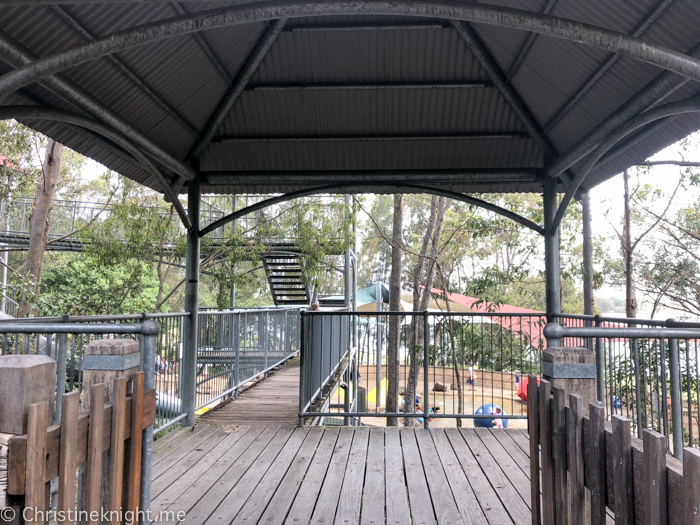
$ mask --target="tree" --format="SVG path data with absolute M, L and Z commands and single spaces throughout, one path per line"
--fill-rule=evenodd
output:
M 390 311 L 397 312 L 401 310 L 401 288 L 403 244 L 402 234 L 403 226 L 403 194 L 395 194 L 394 196 L 391 256 L 390 297 Z M 397 402 L 398 398 L 400 375 L 399 368 L 399 351 L 401 335 L 401 316 L 388 316 L 387 372 L 387 401 L 386 406 L 387 412 L 392 413 L 398 412 Z M 387 421 L 387 426 L 398 426 L 398 418 L 390 417 Z
M 61 159 L 63 152 L 63 146 L 49 138 L 47 143 L 45 158 L 42 168 L 42 173 L 37 185 L 33 207 L 29 223 L 29 243 L 26 260 L 20 273 L 29 280 L 29 286 L 21 296 L 18 317 L 27 316 L 32 310 L 32 299 L 39 291 L 43 261 L 48 241 L 49 217 L 57 187 L 61 166 Z

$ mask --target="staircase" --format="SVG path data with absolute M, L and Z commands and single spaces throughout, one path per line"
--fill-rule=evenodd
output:
M 273 250 L 262 255 L 262 261 L 275 305 L 279 306 L 302 305 L 310 305 L 311 297 L 311 291 L 305 282 L 301 262 L 302 254 L 290 251 Z

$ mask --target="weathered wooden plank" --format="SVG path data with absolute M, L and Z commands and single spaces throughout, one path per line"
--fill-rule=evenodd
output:
M 568 425 L 568 437 L 567 435 L 570 490 L 570 507 L 571 525 L 584 525 L 585 519 L 585 497 L 584 474 L 583 435 L 583 397 L 577 394 L 569 394 Z
M 665 436 L 653 430 L 645 429 L 643 433 L 644 453 L 644 476 L 646 512 L 644 512 L 644 525 L 667 524 L 667 508 L 666 452 L 666 440 Z
M 385 482 L 385 474 L 384 433 L 384 429 L 372 428 L 369 432 L 369 437 L 364 486 L 362 492 L 362 506 L 361 525 L 373 525 L 384 523 L 385 517 L 385 492 L 388 481 Z M 405 499 L 405 488 L 404 490 L 404 501 Z
M 461 516 L 451 489 L 445 474 L 443 467 L 432 439 L 430 430 L 420 429 L 416 429 L 415 434 L 423 464 L 423 467 L 434 507 L 438 525 L 457 524 L 461 522 Z
M 308 432 L 308 428 L 296 428 L 291 436 L 282 449 L 278 456 L 271 465 L 255 489 L 254 495 L 247 500 L 233 521 L 233 525 L 245 525 L 258 522 L 270 501 L 304 442 Z
M 189 509 L 185 522 L 196 524 L 204 523 L 249 470 L 254 467 L 268 445 L 280 431 L 280 426 L 269 426 L 264 429 L 260 435 L 244 453 L 222 474 L 218 473 L 208 479 L 206 484 L 210 487 L 200 499 L 188 503 Z M 193 489 L 200 486 L 198 482 L 193 485 Z M 185 494 L 188 498 L 192 489 Z M 178 505 L 180 501 L 185 498 L 179 498 Z
M 31 514 L 23 517 L 39 525 L 45 524 L 44 515 L 46 508 L 46 498 L 45 465 L 48 418 L 48 402 L 44 402 L 29 405 L 27 429 L 27 444 L 26 467 L 25 506 Z
M 399 430 L 392 428 L 388 428 L 384 430 L 385 456 L 385 467 L 386 485 L 385 490 L 386 512 L 386 521 L 387 525 L 396 524 L 410 523 L 410 515 L 405 478 L 403 454 Z
M 615 492 L 615 524 L 632 525 L 634 521 L 634 498 L 631 445 L 631 420 L 614 414 L 612 419 L 613 435 L 613 465 Z
M 523 450 L 513 439 L 512 436 L 517 434 L 518 438 L 522 438 L 522 434 L 504 429 L 492 428 L 490 431 L 494 438 L 500 443 L 503 448 L 509 455 L 524 474 L 530 481 L 530 464 L 528 455 Z M 530 486 L 528 485 L 528 491 Z
M 591 403 L 589 407 L 589 431 L 588 438 L 591 444 L 587 466 L 589 482 L 588 486 L 591 493 L 591 525 L 603 525 L 606 521 L 606 445 L 604 419 L 605 415 L 605 408 L 600 404 Z
M 554 464 L 554 487 L 555 509 L 555 520 L 558 525 L 568 525 L 568 487 L 566 439 L 565 391 L 561 388 L 555 387 L 553 390 L 552 413 L 552 448 Z
M 206 423 L 202 423 L 200 418 L 195 427 L 183 428 L 172 432 L 165 437 L 157 440 L 154 444 L 154 455 L 153 464 L 155 465 L 176 449 L 183 445 L 190 439 L 194 438 L 198 433 L 203 431 L 210 426 Z
M 26 436 L 17 436 L 10 439 L 8 450 L 8 468 L 10 475 L 8 479 L 8 493 L 14 495 L 23 495 L 25 483 L 25 465 L 27 445 Z M 59 467 L 58 463 L 60 444 L 60 424 L 53 424 L 48 427 L 47 436 L 45 476 L 47 481 L 58 476 Z M 89 415 L 86 411 L 79 415 L 77 434 L 76 453 L 76 462 L 79 464 L 87 461 L 87 452 Z M 152 388 L 145 393 L 144 419 L 143 424 L 145 428 L 153 424 L 155 415 L 155 392 Z M 111 445 L 112 405 L 107 405 L 103 416 L 104 422 L 102 450 L 107 451 Z M 124 439 L 128 439 L 130 435 L 130 416 L 131 399 L 129 395 L 126 401 L 125 426 Z
M 404 462 L 412 522 L 422 525 L 436 524 L 436 518 L 431 499 L 431 497 L 416 440 L 415 431 L 412 429 L 402 429 L 400 433 Z
M 210 524 L 229 525 L 251 495 L 262 478 L 275 461 L 281 451 L 291 436 L 294 429 L 290 427 L 280 429 L 251 466 L 209 517 L 206 523 Z
M 144 372 L 139 372 L 133 376 L 132 383 L 131 430 L 131 436 L 129 442 L 128 478 L 127 483 L 127 510 L 132 511 L 134 516 L 138 512 L 140 496 L 141 462 L 142 452 L 142 437 L 143 407 L 144 377 Z
M 124 444 L 126 405 L 126 395 L 127 379 L 124 377 L 114 379 L 113 395 L 112 420 L 112 425 L 110 455 L 110 468 L 109 472 L 110 486 L 110 493 L 107 499 L 110 511 L 119 511 L 122 506 L 124 448 Z M 112 517 L 112 525 L 117 525 L 121 522 L 118 517 L 119 512 L 112 512 L 110 517 Z
M 362 504 L 362 491 L 366 468 L 369 437 L 369 429 L 360 427 L 355 430 L 339 500 L 334 522 L 338 525 L 358 525 L 360 521 L 360 516 Z
M 215 428 L 213 433 L 201 442 L 197 444 L 195 448 L 183 456 L 177 453 L 178 458 L 175 462 L 174 457 L 167 461 L 170 467 L 153 480 L 152 485 L 152 498 L 156 498 L 164 491 L 174 483 L 180 484 L 180 478 L 194 469 L 197 473 L 201 471 L 201 464 L 204 459 L 209 457 L 212 452 L 217 448 L 219 444 L 232 434 L 227 433 L 224 428 Z M 179 450 L 184 453 L 184 447 Z
M 530 465 L 531 497 L 532 525 L 540 525 L 541 521 L 541 509 L 540 496 L 541 492 L 540 483 L 540 454 L 539 439 L 540 429 L 538 377 L 532 374 L 528 376 L 528 395 L 527 399 L 528 407 L 528 428 L 530 447 L 529 451 Z
M 528 506 L 530 502 L 530 481 L 524 473 L 497 439 L 495 438 L 491 429 L 483 428 L 476 428 L 474 431 L 507 479 Z
M 58 505 L 57 509 L 66 519 L 61 523 L 70 524 L 74 523 L 73 517 L 75 508 L 76 486 L 75 482 L 77 465 L 75 461 L 75 450 L 77 426 L 79 410 L 79 391 L 63 395 L 61 401 L 61 433 L 59 467 Z
M 515 522 L 531 521 L 531 511 L 528 505 L 516 488 L 513 486 L 508 477 L 501 468 L 498 461 L 494 458 L 473 429 L 461 429 L 461 433 L 475 458 L 489 482 L 496 490 L 496 494 L 502 503 L 509 515 L 511 520 Z M 528 493 L 526 497 L 530 497 Z
M 476 497 L 476 501 L 490 524 L 497 525 L 514 521 L 509 514 L 477 460 L 468 446 L 459 430 L 455 429 L 446 429 L 445 433 Z
M 153 471 L 152 478 L 154 482 L 189 455 L 193 451 L 200 447 L 213 435 L 218 433 L 217 441 L 221 437 L 220 435 L 223 431 L 222 427 L 208 426 L 207 428 L 189 440 L 181 446 L 174 450 L 158 463 L 153 466 Z
M 455 500 L 460 515 L 464 522 L 468 524 L 488 524 L 486 517 L 478 502 L 475 494 L 445 434 L 444 430 L 440 429 L 431 429 L 430 433 L 438 456 L 443 468 L 448 483 Z
M 101 496 L 100 492 L 102 475 L 102 447 L 104 424 L 104 408 L 106 385 L 102 383 L 91 385 L 89 418 L 87 464 L 85 494 L 85 510 L 87 514 L 87 521 L 89 525 L 99 525 L 101 519 L 92 519 L 98 517 L 101 504 Z
M 542 521 L 543 525 L 556 525 L 555 508 L 555 484 L 552 439 L 551 402 L 551 386 L 548 380 L 540 379 L 539 406 L 541 459 L 542 493 Z
M 189 513 L 194 516 L 200 512 L 195 506 L 203 499 L 205 504 L 218 505 L 230 488 L 237 482 L 264 447 L 260 442 L 268 442 L 274 435 L 276 428 L 271 429 L 267 427 L 256 426 L 243 434 L 222 456 L 214 460 L 202 460 L 207 463 L 207 468 L 193 476 L 189 472 L 181 478 L 182 483 L 177 483 L 172 485 L 155 499 L 152 505 L 153 512 L 169 511 L 168 518 L 179 513 Z M 241 457 L 245 454 L 247 461 Z
M 326 451 L 332 452 L 333 446 L 337 437 L 337 433 L 324 433 L 323 428 L 310 428 L 306 437 L 290 468 L 274 494 L 258 523 L 268 525 L 282 525 L 284 522 L 310 466 L 315 456 L 317 446 L 320 454 Z M 328 446 L 324 445 L 323 439 L 332 444 Z
M 286 522 L 291 524 L 302 523 L 309 523 L 324 482 L 325 477 L 331 463 L 333 456 L 333 452 L 338 444 L 338 440 L 340 433 L 340 429 L 336 428 L 327 428 L 307 473 L 301 485 L 289 512 Z M 349 445 L 346 438 L 346 444 Z
M 684 509 L 685 525 L 700 525 L 700 450 L 689 448 L 685 448 L 683 452 L 683 470 L 684 474 L 683 493 Z
M 354 431 L 352 427 L 343 427 L 340 432 L 340 435 L 333 453 L 330 464 L 311 518 L 313 523 L 323 523 L 328 524 L 333 522 L 337 508 L 342 486 L 345 471 L 347 464 L 352 442 Z

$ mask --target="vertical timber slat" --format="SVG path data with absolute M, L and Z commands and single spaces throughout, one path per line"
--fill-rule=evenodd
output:
M 605 413 L 605 407 L 599 403 L 595 404 L 591 403 L 589 407 L 589 439 L 590 443 L 588 465 L 590 470 L 589 483 L 591 494 L 591 525 L 606 525 L 606 504 L 605 500 L 606 492 L 606 464 L 605 431 L 604 423 Z
M 104 417 L 104 404 L 106 388 L 104 383 L 94 384 L 90 389 L 91 402 L 88 435 L 87 467 L 86 484 L 86 497 L 85 508 L 88 518 L 87 525 L 99 525 L 100 519 L 95 520 L 91 518 L 99 515 L 101 502 L 100 495 L 102 472 L 102 448 Z
M 25 488 L 25 507 L 31 509 L 32 522 L 37 525 L 43 525 L 46 505 L 45 473 L 48 418 L 49 406 L 47 401 L 29 405 L 27 429 L 27 446 Z
M 543 525 L 555 525 L 555 502 L 554 493 L 555 489 L 554 478 L 554 471 L 552 443 L 551 392 L 551 386 L 549 381 L 541 378 L 540 383 L 539 403 L 540 423 L 540 435 L 542 474 L 542 521 Z
M 683 471 L 684 475 L 683 482 L 683 493 L 684 509 L 685 525 L 700 525 L 700 451 L 688 447 L 684 449 L 683 460 Z
M 540 525 L 541 521 L 540 490 L 539 432 L 539 399 L 538 378 L 534 375 L 528 375 L 528 415 L 530 454 L 531 501 L 532 521 L 532 525 Z
M 565 390 L 555 386 L 554 391 L 552 416 L 553 428 L 552 443 L 554 462 L 554 467 L 555 489 L 554 493 L 555 499 L 555 518 L 557 525 L 568 525 L 567 454 L 565 408 Z
M 134 376 L 132 381 L 133 387 L 131 409 L 131 424 L 129 454 L 128 476 L 127 485 L 127 510 L 133 512 L 135 516 L 139 506 L 141 468 L 142 446 L 143 410 L 144 377 L 144 372 L 140 372 Z
M 74 522 L 70 518 L 74 517 L 73 512 L 75 508 L 76 486 L 75 482 L 77 465 L 75 461 L 76 453 L 77 433 L 79 409 L 79 391 L 74 391 L 68 394 L 64 394 L 61 399 L 61 426 L 59 460 L 58 512 L 64 512 L 66 519 L 61 522 L 69 525 Z
M 644 467 L 644 478 L 645 482 L 644 501 L 646 512 L 644 518 L 644 525 L 654 525 L 667 523 L 667 487 L 666 464 L 666 439 L 664 435 L 652 430 L 645 429 L 643 435 Z
M 615 524 L 630 525 L 634 524 L 634 496 L 632 454 L 631 443 L 631 420 L 615 414 L 612 419 L 613 439 L 613 477 L 615 501 Z
M 114 511 L 119 511 L 121 507 L 123 482 L 124 439 L 125 429 L 126 393 L 127 379 L 124 377 L 114 379 L 114 386 L 112 396 L 112 417 L 110 455 L 110 488 L 111 492 L 108 499 L 109 510 Z M 112 525 L 119 525 L 118 512 L 111 513 L 112 521 Z
M 585 496 L 584 473 L 583 428 L 583 400 L 582 396 L 575 394 L 569 394 L 569 401 L 568 424 L 568 450 L 570 481 L 570 499 L 571 525 L 584 525 L 585 517 Z

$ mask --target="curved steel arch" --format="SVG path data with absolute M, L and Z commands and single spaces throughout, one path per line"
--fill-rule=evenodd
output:
M 398 184 L 394 183 L 388 184 L 377 183 L 371 185 L 371 189 L 392 190 L 392 193 L 402 193 L 408 190 L 412 193 L 419 193 L 436 195 L 445 197 L 463 202 L 492 211 L 516 222 L 544 236 L 544 228 L 524 217 L 489 202 L 452 191 L 410 184 Z M 200 237 L 204 236 L 218 228 L 250 213 L 273 205 L 303 197 L 327 193 L 331 193 L 359 188 L 367 190 L 367 183 L 347 183 L 343 184 L 328 185 L 292 192 L 265 200 L 232 213 L 212 223 L 198 232 Z
M 693 99 L 667 104 L 650 110 L 631 120 L 610 135 L 591 154 L 577 176 L 571 182 L 553 220 L 552 229 L 557 230 L 567 210 L 570 203 L 578 189 L 588 175 L 596 166 L 599 160 L 613 147 L 621 140 L 631 133 L 652 122 L 671 116 L 696 112 L 700 112 L 700 99 Z
M 105 125 L 89 118 L 72 112 L 50 108 L 19 105 L 15 106 L 0 106 L 0 120 L 17 119 L 31 119 L 56 121 L 75 125 L 92 131 L 110 140 L 120 146 L 135 158 L 161 185 L 166 195 L 170 198 L 186 228 L 191 230 L 192 226 L 186 211 L 180 202 L 175 193 L 165 179 L 163 175 L 138 148 L 122 136 Z
M 700 80 L 700 61 L 671 49 L 646 43 L 640 39 L 595 26 L 557 17 L 522 10 L 449 0 L 376 0 L 369 2 L 346 0 L 275 0 L 266 2 L 221 8 L 151 23 L 109 34 L 89 42 L 28 64 L 0 77 L 0 95 L 12 92 L 42 77 L 54 74 L 77 65 L 118 51 L 180 35 L 246 23 L 277 19 L 320 16 L 375 15 L 421 17 L 467 21 L 523 30 L 573 41 L 638 59 L 690 78 Z

